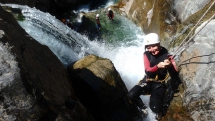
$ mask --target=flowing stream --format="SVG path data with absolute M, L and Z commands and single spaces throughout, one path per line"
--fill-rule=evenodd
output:
M 116 17 L 118 24 L 115 25 L 114 31 L 118 36 L 114 35 L 110 35 L 107 40 L 100 41 L 96 40 L 89 40 L 87 36 L 82 35 L 71 29 L 65 25 L 53 16 L 48 13 L 44 13 L 34 8 L 31 8 L 27 6 L 23 6 L 12 4 L 8 4 L 5 6 L 10 6 L 14 8 L 18 8 L 22 10 L 22 12 L 25 17 L 25 21 L 18 21 L 20 25 L 24 28 L 27 33 L 40 43 L 49 47 L 53 52 L 65 66 L 75 61 L 80 59 L 89 54 L 94 54 L 101 57 L 110 59 L 119 73 L 129 91 L 144 75 L 143 54 L 144 51 L 143 40 L 145 34 L 141 31 L 142 30 L 125 17 L 121 16 Z M 148 107 L 148 117 L 143 120 L 151 121 L 155 120 L 155 115 Z M 146 106 L 148 106 L 149 96 L 141 96 Z M 105 24 L 111 24 L 110 22 Z

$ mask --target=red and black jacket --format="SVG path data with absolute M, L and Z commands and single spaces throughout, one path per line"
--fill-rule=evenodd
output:
M 112 10 L 111 9 L 108 13 L 108 17 L 112 18 L 113 20 L 114 14 Z
M 168 52 L 166 48 L 162 47 L 161 46 L 159 54 L 157 55 L 152 55 L 150 52 L 146 51 L 144 53 L 144 59 L 145 73 L 147 76 L 147 78 L 156 78 L 154 77 L 158 76 L 158 80 L 164 80 L 168 72 L 172 78 L 172 76 L 176 76 L 178 72 L 177 71 L 176 65 L 174 60 L 172 59 L 171 61 L 173 65 L 167 68 L 163 69 L 159 69 L 157 66 L 157 65 L 159 62 L 163 62 L 166 59 L 168 59 Z
M 98 17 L 96 17 L 96 21 L 97 25 L 100 25 L 100 21 Z

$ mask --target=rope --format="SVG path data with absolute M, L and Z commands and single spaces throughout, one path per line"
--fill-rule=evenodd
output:
M 200 30 L 199 28 L 199 31 L 194 34 L 185 44 L 185 45 L 189 43 L 202 29 L 215 17 L 215 13 L 205 24 Z M 173 59 L 174 57 L 179 51 L 175 52 L 175 54 L 173 55 Z
M 187 39 L 194 29 L 200 22 L 206 14 L 211 8 L 214 4 L 215 2 L 215 0 L 213 2 L 205 12 L 202 16 L 197 23 L 188 34 L 179 46 L 175 51 L 173 55 L 173 59 L 175 56 L 179 51 L 180 50 L 181 50 L 183 46 L 181 45 L 186 45 L 187 44 L 201 31 L 212 19 L 215 15 L 215 14 L 211 17 L 207 23 L 197 32 L 196 31 L 196 35 L 195 33 L 186 43 L 184 43 L 186 39 Z
M 169 75 L 169 74 L 168 72 L 163 80 L 158 80 L 158 76 L 157 74 L 155 78 L 148 78 L 145 80 L 153 82 L 158 82 L 162 83 L 166 80 L 168 79 Z

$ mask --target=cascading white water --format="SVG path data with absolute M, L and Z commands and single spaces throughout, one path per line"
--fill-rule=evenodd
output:
M 131 29 L 129 30 L 135 33 L 133 35 L 135 39 L 126 43 L 122 40 L 120 44 L 115 45 L 111 45 L 111 43 L 107 44 L 107 43 L 94 40 L 95 41 L 89 41 L 87 38 L 72 30 L 54 17 L 47 13 L 44 13 L 34 8 L 30 8 L 26 6 L 23 6 L 11 4 L 7 4 L 6 6 L 10 6 L 14 8 L 18 8 L 22 10 L 23 15 L 26 17 L 26 21 L 19 21 L 19 24 L 24 28 L 26 32 L 30 35 L 36 40 L 42 44 L 48 46 L 53 52 L 62 62 L 66 66 L 71 63 L 77 60 L 82 58 L 88 54 L 94 54 L 101 57 L 110 59 L 119 73 L 126 85 L 129 91 L 144 75 L 143 54 L 144 51 L 143 42 L 144 33 L 142 33 L 140 29 L 130 21 L 126 19 L 122 20 L 125 22 L 125 29 Z M 148 117 L 143 120 L 151 121 L 156 120 L 154 115 L 149 108 L 149 113 Z M 148 105 L 148 96 L 141 96 L 147 107 Z

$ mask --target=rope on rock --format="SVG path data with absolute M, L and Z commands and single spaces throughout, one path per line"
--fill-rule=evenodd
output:
M 215 2 L 215 0 L 213 2 L 205 12 L 199 20 L 188 34 L 179 46 L 175 51 L 173 55 L 173 59 L 175 57 L 178 52 L 181 52 L 179 51 L 183 49 L 183 46 L 187 45 L 202 29 L 215 17 L 215 14 L 209 19 L 201 29 L 199 29 L 199 31 L 195 33 L 191 38 L 190 36 L 190 39 L 186 41 L 186 40 L 190 35 L 194 29 L 200 22 L 206 14 L 211 8 L 214 4 Z

